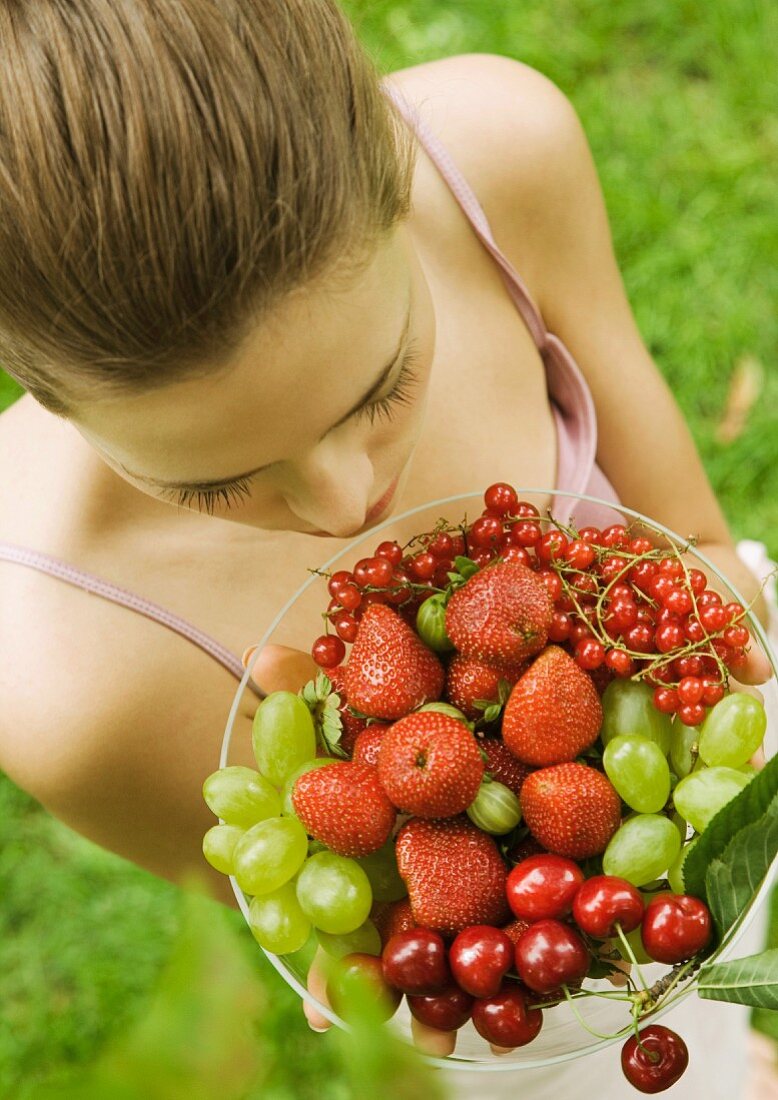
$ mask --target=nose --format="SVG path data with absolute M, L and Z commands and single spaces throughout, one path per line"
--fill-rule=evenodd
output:
M 364 525 L 374 478 L 372 465 L 365 451 L 356 451 L 325 439 L 301 460 L 285 464 L 281 491 L 291 511 L 301 520 L 336 537 L 347 537 Z

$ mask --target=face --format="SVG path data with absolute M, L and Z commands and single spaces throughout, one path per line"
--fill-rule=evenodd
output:
M 141 491 L 179 507 L 191 508 L 252 527 L 345 537 L 367 528 L 389 513 L 421 431 L 428 380 L 434 349 L 435 321 L 428 285 L 407 229 L 400 225 L 377 250 L 372 260 L 348 288 L 322 289 L 292 295 L 246 342 L 228 366 L 207 377 L 183 381 L 145 394 L 81 405 L 72 423 L 114 470 Z

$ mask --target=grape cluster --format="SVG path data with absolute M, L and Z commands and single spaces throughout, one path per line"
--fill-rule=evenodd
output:
M 398 873 L 392 843 L 362 859 L 346 858 L 309 839 L 291 803 L 291 792 L 298 777 L 311 769 L 332 763 L 329 757 L 317 758 L 314 724 L 310 709 L 298 694 L 279 692 L 269 695 L 257 712 L 253 732 L 253 745 L 259 771 L 243 766 L 228 766 L 206 778 L 202 792 L 207 805 L 222 820 L 204 835 L 203 849 L 206 860 L 221 873 L 233 875 L 243 892 L 251 897 L 249 921 L 253 934 L 262 947 L 276 954 L 288 954 L 303 948 L 315 928 L 320 944 L 333 954 L 380 951 L 380 936 L 368 917 L 374 901 L 393 901 L 407 893 Z
M 347 644 L 355 640 L 362 611 L 372 603 L 381 602 L 396 607 L 413 626 L 420 607 L 435 592 L 445 597 L 455 583 L 457 564 L 464 556 L 479 569 L 496 560 L 520 563 L 534 569 L 545 585 L 555 607 L 548 640 L 565 647 L 601 690 L 614 678 L 642 679 L 652 686 L 654 706 L 689 726 L 699 726 L 709 708 L 726 694 L 728 674 L 744 666 L 750 639 L 742 604 L 724 601 L 701 570 L 687 565 L 684 555 L 691 546 L 660 546 L 636 529 L 619 523 L 605 528 L 564 526 L 519 497 L 512 486 L 498 482 L 485 490 L 483 511 L 473 522 L 455 527 L 442 520 L 433 531 L 415 537 L 403 548 L 396 542 L 380 542 L 372 557 L 360 559 L 351 571 L 339 570 L 328 578 L 331 599 L 324 618 L 334 631 L 318 637 L 312 647 L 313 660 L 326 669 L 343 663 Z

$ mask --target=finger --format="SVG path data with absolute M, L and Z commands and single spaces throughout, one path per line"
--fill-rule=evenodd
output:
M 764 750 L 761 746 L 750 759 L 748 763 L 757 770 L 761 770 L 764 766 L 766 761 Z
M 297 692 L 306 682 L 315 677 L 320 670 L 309 654 L 289 647 L 277 645 L 265 645 L 259 653 L 252 669 L 252 680 L 267 694 L 282 690 Z M 242 656 L 242 663 L 246 668 L 256 652 L 257 645 L 247 647 Z
M 769 660 L 758 645 L 752 642 L 747 654 L 746 661 L 742 668 L 738 668 L 737 678 L 741 683 L 750 685 L 764 683 L 772 677 L 772 667 Z
M 454 1052 L 456 1041 L 456 1032 L 435 1029 L 423 1024 L 413 1016 L 411 1022 L 411 1030 L 414 1043 L 419 1050 L 428 1055 L 436 1057 L 446 1057 Z
M 628 977 L 631 967 L 630 963 L 621 961 L 621 963 L 617 962 L 613 964 L 620 973 L 611 973 L 608 977 L 609 982 L 616 988 L 625 987 L 628 981 Z
M 512 1053 L 515 1048 L 508 1048 L 495 1045 L 490 1043 L 489 1045 L 492 1053 L 495 1055 L 500 1056 Z
M 309 993 L 325 1006 L 330 1007 L 326 992 L 326 980 L 325 963 L 326 957 L 319 947 L 308 972 L 307 985 Z M 308 1000 L 303 1000 L 303 1011 L 310 1027 L 315 1030 L 326 1030 L 330 1028 L 331 1024 L 330 1020 L 325 1016 Z
M 736 680 L 733 676 L 729 676 L 729 684 L 731 691 L 737 692 L 750 695 L 762 702 L 764 701 L 763 693 L 756 687 L 743 681 Z

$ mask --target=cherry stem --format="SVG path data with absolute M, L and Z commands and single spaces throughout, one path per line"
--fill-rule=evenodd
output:
M 573 1013 L 581 1026 L 587 1031 L 594 1036 L 603 1039 L 614 1039 L 625 1033 L 625 1029 L 621 1029 L 615 1033 L 602 1033 L 595 1030 L 586 1023 L 577 1009 L 573 999 L 566 984 L 563 984 L 562 989 Z
M 619 922 L 616 922 L 614 927 L 628 960 L 634 968 L 639 978 L 644 990 L 648 991 L 649 987 L 638 963 L 633 949 L 626 936 Z

